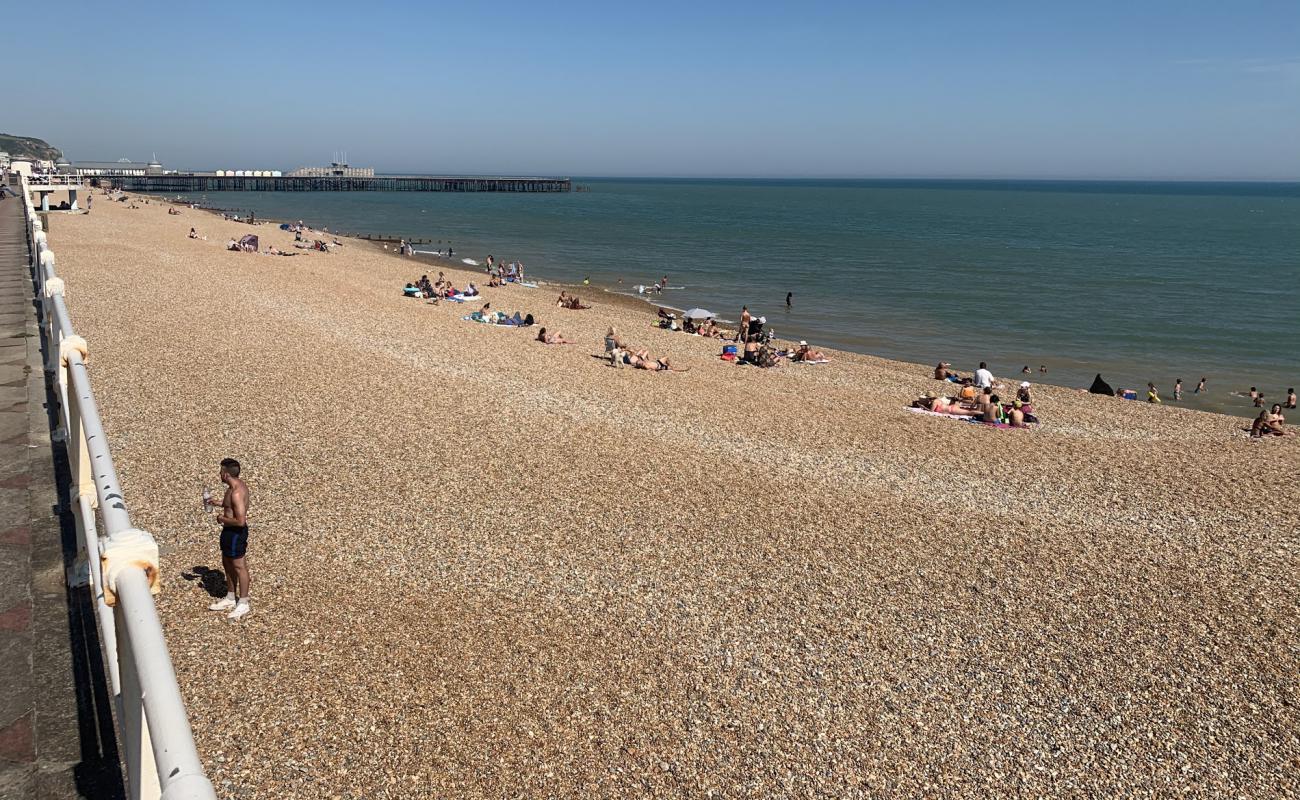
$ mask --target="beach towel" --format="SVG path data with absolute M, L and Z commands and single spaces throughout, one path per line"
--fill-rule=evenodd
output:
M 792 363 L 799 364 L 815 365 L 831 363 L 829 359 L 821 359 L 819 360 L 810 360 L 796 361 L 792 360 Z
M 906 407 L 905 410 L 914 413 L 938 417 L 972 423 L 987 427 L 996 428 L 1016 429 L 1011 425 L 1007 423 L 987 423 L 976 418 L 949 414 L 912 407 Z M 1029 430 L 1028 427 L 1016 430 Z
M 975 418 L 965 417 L 964 421 L 988 427 L 1010 429 L 1014 429 L 1014 426 L 1007 423 L 999 422 L 990 423 Z

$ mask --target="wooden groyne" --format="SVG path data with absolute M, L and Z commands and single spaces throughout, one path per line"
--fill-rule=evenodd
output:
M 351 191 L 475 192 L 557 193 L 573 191 L 571 178 L 521 177 L 473 177 L 394 175 L 366 177 L 248 176 L 235 176 L 198 173 L 166 173 L 159 174 L 103 176 L 92 180 L 92 185 L 109 186 L 128 191 L 152 193 L 184 193 L 234 191 L 340 192 Z

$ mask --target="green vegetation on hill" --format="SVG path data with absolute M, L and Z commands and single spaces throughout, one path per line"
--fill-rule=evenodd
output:
M 0 150 L 8 153 L 12 159 L 23 158 L 39 160 L 58 160 L 62 155 L 61 151 L 41 139 L 0 133 Z

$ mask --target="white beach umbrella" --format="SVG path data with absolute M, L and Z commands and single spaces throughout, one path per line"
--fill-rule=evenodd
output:
M 709 319 L 716 316 L 714 313 L 701 308 L 692 308 L 683 313 L 683 317 L 687 319 Z

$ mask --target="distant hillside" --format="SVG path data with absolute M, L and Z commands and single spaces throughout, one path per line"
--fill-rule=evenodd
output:
M 23 137 L 0 133 L 0 151 L 6 152 L 13 158 L 25 158 L 39 160 L 58 160 L 62 155 L 61 151 L 53 147 L 43 140 L 30 137 Z

